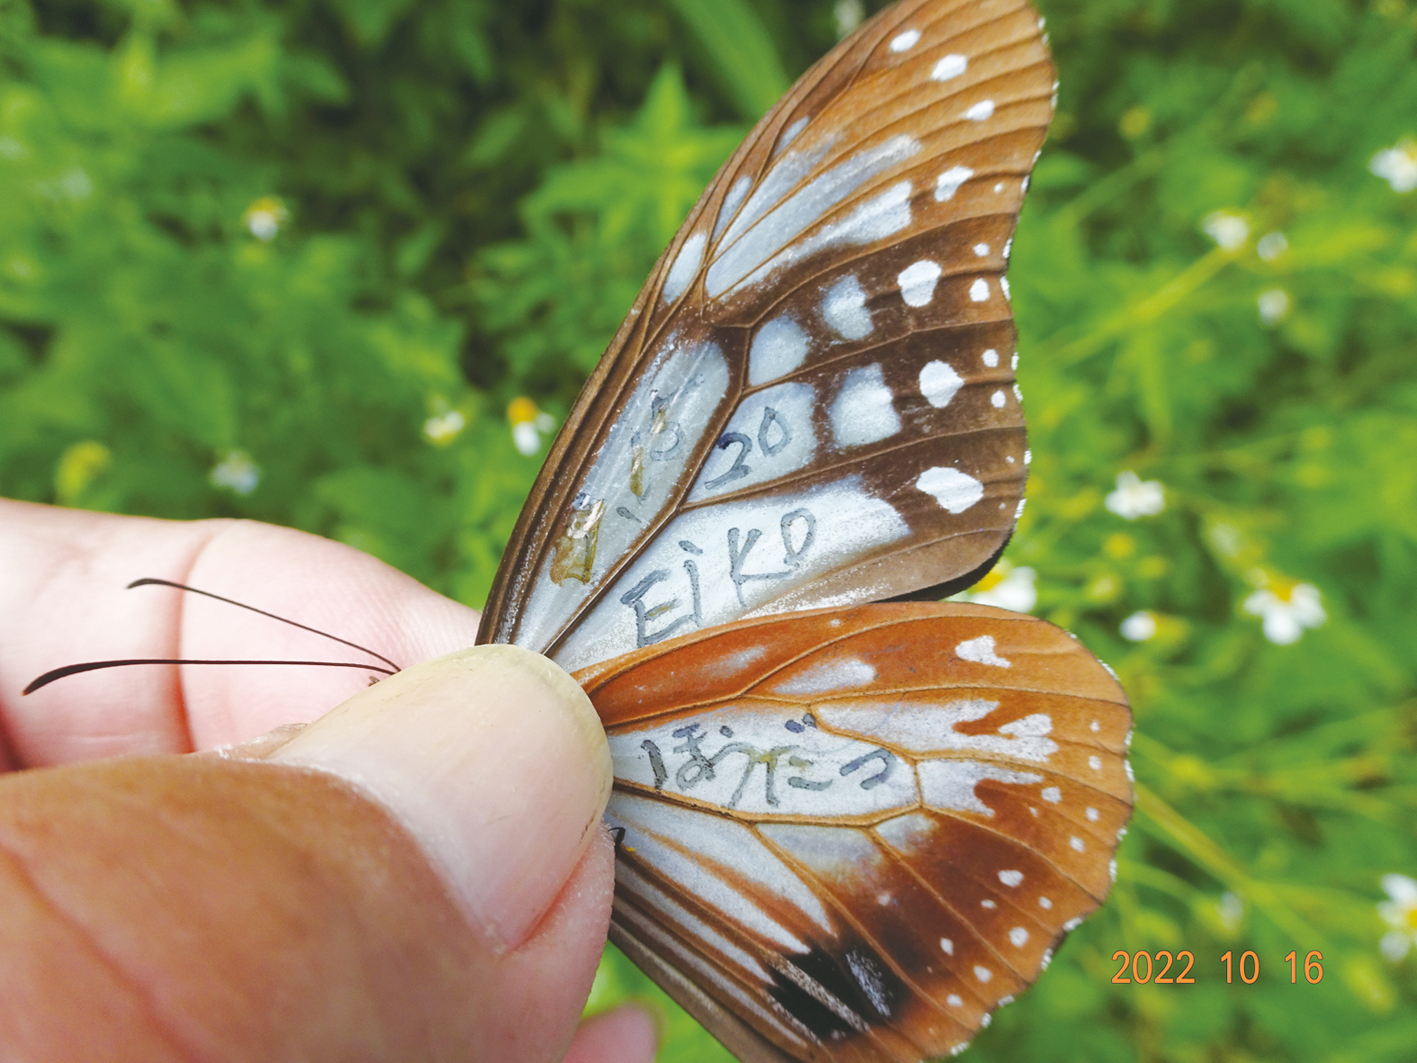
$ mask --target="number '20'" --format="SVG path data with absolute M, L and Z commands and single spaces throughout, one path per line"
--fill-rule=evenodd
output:
M 1195 980 L 1189 976 L 1195 957 L 1189 950 L 1182 951 L 1173 956 L 1170 951 L 1162 950 L 1155 954 L 1155 964 L 1160 964 L 1164 956 L 1164 964 L 1155 974 L 1155 984 L 1195 984 Z M 1131 984 L 1134 980 L 1126 974 L 1130 968 L 1137 984 L 1146 984 L 1152 981 L 1154 969 L 1152 953 L 1140 950 L 1134 954 L 1120 950 L 1113 954 L 1112 960 L 1122 959 L 1122 966 L 1112 979 L 1112 984 Z M 1174 963 L 1182 960 L 1186 961 L 1184 969 L 1174 978 L 1167 975 Z M 1143 959 L 1145 963 L 1145 974 L 1143 975 Z

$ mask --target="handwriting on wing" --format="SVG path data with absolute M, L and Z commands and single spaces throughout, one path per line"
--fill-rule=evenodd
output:
M 684 721 L 610 736 L 617 777 L 660 791 L 684 795 L 728 810 L 783 814 L 811 811 L 829 814 L 852 814 L 908 805 L 916 799 L 914 773 L 893 751 L 873 744 L 821 732 L 811 714 L 786 718 L 782 713 L 751 711 L 732 713 L 732 725 L 715 721 L 708 713 L 702 721 Z

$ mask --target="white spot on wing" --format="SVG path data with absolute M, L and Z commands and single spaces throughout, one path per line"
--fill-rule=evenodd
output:
M 981 358 L 983 363 L 986 367 L 993 368 L 997 367 L 999 363 L 999 359 L 998 352 L 994 349 L 987 349 L 982 353 Z
M 1016 927 L 1010 930 L 1009 935 L 1010 942 L 1016 947 L 1022 947 L 1027 941 L 1029 937 L 1028 931 L 1021 927 Z
M 803 116 L 792 123 L 784 130 L 778 143 L 776 151 L 780 152 L 786 148 L 806 127 L 810 119 L 809 116 Z
M 1049 803 L 1059 803 L 1061 800 L 1061 791 L 1059 787 L 1055 786 L 1051 786 L 1044 789 L 1041 793 L 1042 798 Z
M 1088 766 L 1094 770 L 1100 770 L 1101 766 L 1101 759 L 1094 755 L 1088 758 Z
M 753 181 L 746 175 L 742 175 L 733 183 L 722 204 L 714 228 L 713 237 L 716 242 L 724 228 L 728 224 L 751 187 Z
M 919 377 L 921 393 L 934 408 L 941 408 L 947 406 L 965 382 L 947 362 L 936 360 L 928 363 L 922 368 Z
M 932 80 L 943 82 L 959 76 L 966 72 L 968 65 L 968 59 L 962 54 L 949 54 L 940 59 L 933 68 L 930 76 Z
M 884 382 L 882 366 L 878 363 L 849 370 L 829 411 L 835 445 L 843 448 L 874 443 L 897 434 L 902 427 L 900 418 L 893 406 L 891 391 Z
M 773 687 L 774 692 L 785 695 L 813 695 L 868 686 L 875 680 L 877 674 L 874 667 L 859 658 L 849 658 L 828 661 L 815 665 L 803 672 Z
M 970 299 L 974 302 L 982 302 L 988 299 L 990 291 L 988 283 L 984 278 L 977 278 L 972 284 L 969 290 Z
M 619 655 L 677 633 L 728 622 L 741 617 L 849 562 L 905 537 L 909 530 L 897 511 L 865 486 L 860 475 L 849 475 L 828 484 L 775 493 L 770 500 L 752 499 L 727 500 L 679 511 L 618 576 L 554 656 L 560 665 L 571 670 Z M 726 528 L 743 529 L 738 564 L 723 547 Z M 784 534 L 798 555 L 796 565 L 784 565 Z M 697 584 L 692 586 L 684 565 L 687 557 L 698 568 Z M 578 602 L 587 596 L 578 580 L 566 580 Z M 816 519 L 809 550 L 806 545 L 812 515 L 831 514 L 831 520 Z M 697 544 L 704 553 L 690 557 L 679 543 Z M 747 535 L 757 529 L 762 537 L 749 551 Z M 769 573 L 770 578 L 742 579 L 747 573 Z M 622 522 L 632 532 L 641 527 L 630 520 Z M 548 595 L 547 610 L 558 599 Z M 601 546 L 608 539 L 602 527 Z M 622 495 L 634 500 L 627 487 Z M 551 590 L 562 589 L 548 580 Z
M 906 51 L 913 47 L 919 40 L 921 36 L 920 31 L 912 28 L 897 35 L 890 43 L 889 47 L 892 52 L 897 53 Z
M 1046 896 L 1039 896 L 1038 903 L 1040 907 L 1046 910 L 1050 910 L 1053 905 L 1052 901 Z
M 974 175 L 974 171 L 967 167 L 955 165 L 938 176 L 934 195 L 936 200 L 942 202 L 952 199 L 964 182 L 968 180 Z
M 924 307 L 932 301 L 935 288 L 942 273 L 940 265 L 930 260 L 920 260 L 910 265 L 898 275 L 898 280 L 904 302 L 913 307 Z
M 669 879 L 683 886 L 698 902 L 728 913 L 793 952 L 804 953 L 809 947 L 700 860 L 682 854 L 672 840 L 693 837 L 696 854 L 736 870 L 772 891 L 782 890 L 782 898 L 825 930 L 831 927 L 828 916 L 810 889 L 744 826 L 714 817 L 713 824 L 698 824 L 706 817 L 678 807 L 618 793 L 606 811 L 611 826 L 622 826 L 635 835 L 636 855 Z
M 954 1007 L 961 1007 L 963 1004 L 962 998 L 956 994 L 949 994 L 946 999 L 948 1005 Z
M 866 306 L 866 295 L 855 274 L 840 279 L 824 296 L 822 304 L 822 315 L 827 323 L 846 339 L 860 339 L 872 332 L 874 327 L 870 313 Z
M 1023 872 L 1016 870 L 1003 870 L 998 873 L 999 880 L 1009 887 L 1017 887 L 1023 880 Z
M 985 121 L 994 114 L 995 106 L 992 99 L 987 99 L 975 104 L 965 111 L 965 118 L 977 122 Z
M 1002 408 L 1005 404 L 1006 400 L 1006 396 L 1003 390 L 996 390 L 991 396 L 991 405 L 996 408 Z
M 985 635 L 960 642 L 955 648 L 956 655 L 961 659 L 1002 668 L 1010 668 L 1012 662 L 997 655 L 994 636 Z
M 881 849 L 861 830 L 843 827 L 810 824 L 766 823 L 758 825 L 761 833 L 802 865 L 816 873 L 829 876 L 837 882 L 851 882 L 854 888 L 864 889 L 875 883 L 885 857 Z M 890 894 L 883 892 L 876 899 L 883 905 L 892 901 Z
M 1078 852 L 1083 852 L 1085 847 L 1081 838 L 1076 836 L 1071 836 L 1069 843 L 1071 848 Z
M 1041 775 L 1014 771 L 977 761 L 961 760 L 928 760 L 920 763 L 917 768 L 923 801 L 930 808 L 942 811 L 964 811 L 991 817 L 995 814 L 976 794 L 975 787 L 980 782 L 990 780 L 1017 785 L 1029 785 L 1041 781 Z
M 684 293 L 701 265 L 707 238 L 703 232 L 696 232 L 684 242 L 666 277 L 662 292 L 665 302 L 672 302 Z
M 917 478 L 915 486 L 935 498 L 939 505 L 952 514 L 958 514 L 966 511 L 982 499 L 985 489 L 979 480 L 950 467 L 932 467 Z
M 1091 822 L 1095 822 L 1099 819 L 1100 815 L 1097 809 L 1093 807 L 1089 807 L 1085 809 L 1086 818 Z
M 857 698 L 848 709 L 819 704 L 815 711 L 823 723 L 842 733 L 897 746 L 913 753 L 936 754 L 948 751 L 967 750 L 1044 763 L 1059 747 L 1049 736 L 1052 729 L 1051 718 L 1045 714 L 1033 714 L 999 726 L 997 735 L 961 733 L 955 729 L 957 725 L 982 719 L 998 708 L 999 702 L 981 698 L 965 698 L 942 704 L 934 700 L 884 700 L 875 704 Z
M 972 249 L 975 255 L 980 258 L 987 256 L 990 252 L 990 246 L 986 243 L 980 243 L 975 245 Z
M 820 174 L 797 191 L 787 194 L 827 153 L 832 143 L 827 139 L 810 152 L 785 152 L 764 178 L 724 235 L 725 247 L 707 271 L 705 286 L 710 297 L 717 298 L 729 290 L 757 283 L 778 269 L 828 246 L 869 243 L 905 228 L 910 222 L 910 182 L 901 182 L 858 207 L 845 219 L 823 227 L 811 237 L 799 240 L 802 234 L 866 182 L 921 151 L 919 140 L 900 134 L 851 157 Z
M 987 968 L 977 964 L 974 968 L 974 973 L 977 979 L 982 983 L 986 983 L 990 981 L 992 977 L 992 972 Z
M 947 955 L 954 955 L 954 945 L 951 939 L 947 938 L 940 938 L 940 945 L 942 949 Z
M 809 349 L 808 337 L 790 316 L 784 315 L 770 320 L 761 326 L 754 336 L 749 354 L 749 383 L 753 386 L 762 385 L 790 373 L 801 365 Z
M 813 415 L 818 401 L 812 385 L 790 380 L 750 394 L 733 413 L 720 438 L 720 444 L 711 449 L 689 496 L 689 502 L 700 502 L 721 493 L 735 491 L 775 479 L 807 466 L 816 457 L 817 441 L 813 426 Z
M 771 977 L 752 956 L 723 937 L 706 922 L 686 909 L 673 898 L 641 876 L 632 868 L 619 865 L 616 869 L 616 879 L 622 889 L 627 889 L 642 902 L 646 902 L 662 916 L 690 931 L 696 943 L 707 946 L 764 983 L 771 983 Z

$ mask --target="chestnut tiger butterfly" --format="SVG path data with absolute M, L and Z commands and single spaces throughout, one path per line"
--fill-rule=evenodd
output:
M 605 722 L 617 775 L 606 818 L 618 840 L 611 939 L 742 1061 L 915 1061 L 953 1052 L 1042 971 L 1062 936 L 1102 902 L 1133 798 L 1124 754 L 1132 717 L 1116 678 L 1063 631 L 1035 618 L 977 605 L 925 603 L 982 576 L 999 556 L 1021 509 L 1027 462 L 1006 266 L 1022 199 L 1054 106 L 1056 83 L 1040 20 L 1025 0 L 904 0 L 867 23 L 814 66 L 754 129 L 712 182 L 657 265 L 563 426 L 517 524 L 483 615 L 479 642 L 513 642 L 544 653 L 577 675 Z

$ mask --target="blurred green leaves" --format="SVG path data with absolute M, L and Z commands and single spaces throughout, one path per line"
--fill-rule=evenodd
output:
M 521 200 L 520 210 L 528 238 L 484 249 L 469 289 L 481 308 L 487 328 L 507 336 L 504 349 L 516 377 L 555 365 L 569 354 L 576 371 L 588 373 L 630 305 L 646 274 L 716 170 L 742 138 L 744 127 L 698 127 L 678 68 L 669 64 L 655 77 L 643 107 L 626 128 L 609 131 L 598 156 L 550 167 L 541 186 Z
M 765 113 L 791 85 L 782 67 L 777 48 L 754 9 L 746 0 L 668 0 L 669 4 L 691 28 L 717 69 L 719 79 L 737 104 L 741 117 L 752 123 Z
M 1381 875 L 1417 872 L 1417 373 L 1417 160 L 1404 144 L 1417 133 L 1417 8 L 1408 0 L 1041 0 L 1060 70 L 1060 110 L 1018 232 L 1011 271 L 1033 453 L 1028 509 L 1006 557 L 1046 615 L 1116 666 L 1136 705 L 1139 805 L 1112 902 L 1074 934 L 1038 986 L 1001 1014 L 970 1051 L 979 1060 L 1407 1060 L 1417 1025 L 1417 957 L 1396 964 L 1379 954 Z M 425 0 L 294 0 L 284 3 L 147 0 L 0 0 L 0 492 L 19 497 L 165 517 L 244 516 L 289 524 L 352 542 L 469 603 L 480 602 L 541 457 L 516 450 L 505 410 L 519 396 L 560 418 L 701 188 L 788 77 L 833 44 L 831 0 Z M 1113 986 L 1114 950 L 1194 951 L 1195 987 Z M 1284 646 L 1267 639 L 1258 601 L 1295 607 L 1313 586 L 1324 617 Z M 662 1060 L 726 1058 L 694 1023 L 676 1014 Z M 623 958 L 608 958 L 591 1005 L 653 993 Z M 1124 472 L 1163 485 L 1164 507 L 1107 505 Z M 1219 955 L 1254 948 L 1267 972 L 1255 986 L 1225 985 Z M 1323 949 L 1325 981 L 1290 986 L 1282 956 Z

